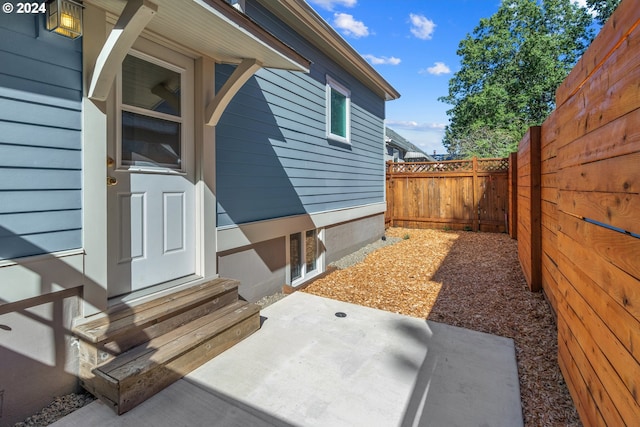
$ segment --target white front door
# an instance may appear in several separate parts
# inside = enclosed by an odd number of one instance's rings
[[[196,271],[196,239],[193,113],[193,98],[194,63],[192,59],[147,41],[139,39],[124,60],[116,85],[108,148],[108,200],[109,296],[120,295],[162,283],[192,276]]]

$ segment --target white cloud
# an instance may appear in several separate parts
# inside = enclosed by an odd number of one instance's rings
[[[397,128],[409,130],[420,130],[425,131],[429,130],[438,131],[443,131],[447,124],[444,123],[419,123],[415,121],[388,120],[387,120],[386,125],[392,128]]]
[[[363,22],[355,20],[352,15],[344,13],[335,13],[333,25],[338,29],[342,30],[343,34],[357,38],[364,37],[369,35],[369,31],[367,26],[365,26]]]
[[[326,10],[333,11],[336,6],[341,6],[349,8],[356,6],[357,0],[309,0],[314,4]]]
[[[385,124],[391,128],[398,131],[400,134],[412,143],[416,145],[424,152],[428,154],[436,153],[446,153],[446,149],[442,144],[442,140],[444,136],[445,123],[419,123],[415,121],[391,120],[386,120]]]
[[[448,74],[452,71],[450,69],[445,63],[441,62],[435,62],[433,66],[428,68],[424,70],[420,70],[419,73],[422,74],[429,73],[427,74],[437,75]]]
[[[410,30],[412,34],[416,37],[420,39],[426,40],[431,39],[436,26],[436,24],[431,20],[422,15],[419,15],[411,13],[409,16],[410,20],[412,26]]]
[[[375,65],[388,64],[392,65],[396,65],[400,64],[401,60],[401,59],[394,57],[384,57],[386,56],[377,57],[373,55],[369,54],[366,54],[362,56],[372,64]]]

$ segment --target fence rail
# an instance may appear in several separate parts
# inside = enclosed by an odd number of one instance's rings
[[[472,172],[474,169],[474,160],[453,160],[451,161],[427,162],[409,162],[399,163],[387,162],[387,172],[392,174],[403,173],[436,173],[436,174],[448,172]],[[509,167],[509,158],[498,158],[480,159],[476,158],[475,165],[477,172],[507,172]]]
[[[460,230],[503,232],[507,230],[509,158],[487,159],[474,158],[470,160],[459,160],[436,162],[427,162],[387,163],[387,211],[385,219],[386,226],[398,226],[412,228],[446,228]]]

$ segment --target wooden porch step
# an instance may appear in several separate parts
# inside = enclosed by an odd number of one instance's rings
[[[205,302],[218,302],[222,305],[226,304],[225,300],[236,301],[238,297],[237,289],[240,282],[230,279],[217,279],[151,300],[139,305],[124,307],[104,317],[78,325],[73,330],[74,334],[82,340],[94,343],[103,343],[109,341],[115,341],[132,332],[141,330],[186,311]]]
[[[222,279],[188,291],[182,291],[132,308],[124,315],[113,321],[118,326],[112,329],[101,319],[81,325],[76,328],[80,343],[80,381],[84,388],[111,406],[119,414],[126,412],[260,328],[259,306],[238,300],[237,291],[237,282]]]

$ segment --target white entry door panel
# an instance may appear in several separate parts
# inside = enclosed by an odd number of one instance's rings
[[[121,295],[162,283],[194,275],[196,262],[196,240],[193,120],[193,60],[149,42],[139,40],[123,62],[121,72],[117,80],[116,97],[108,150],[110,159],[108,173],[109,281],[109,296]]]
[[[195,203],[193,187],[190,182],[169,176],[154,176],[150,184],[148,176],[131,175],[131,191],[117,192],[115,201],[117,225],[117,235],[118,245],[114,268],[115,283],[130,283],[132,291],[193,274],[195,262],[194,222],[193,207]]]

